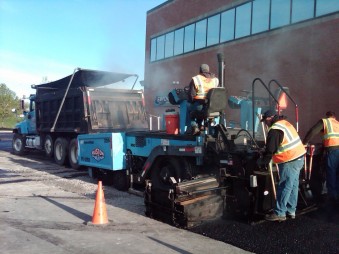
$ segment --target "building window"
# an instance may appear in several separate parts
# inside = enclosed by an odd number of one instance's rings
[[[159,60],[164,58],[164,46],[165,36],[163,35],[158,37],[157,36],[156,49],[157,47],[156,54],[156,60]]]
[[[173,31],[167,33],[151,39],[150,44],[150,60],[151,62],[201,49],[210,46],[225,42],[278,28],[329,14],[339,12],[339,0],[253,0],[248,2],[211,16]]]
[[[206,43],[207,25],[207,18],[196,23],[195,40],[195,49],[198,49],[206,47]]]
[[[151,61],[155,61],[156,59],[156,39],[151,39],[151,44],[150,51],[151,49],[150,55],[150,59]]]
[[[208,18],[207,25],[208,26],[207,33],[207,46],[214,45],[219,43],[220,25],[220,16],[219,14]]]
[[[191,25],[185,27],[184,32],[184,53],[186,53],[194,50],[194,36],[195,24],[191,24]]]
[[[184,29],[182,28],[177,30],[176,29],[174,36],[174,55],[179,55],[183,53],[183,49],[184,33]]]
[[[173,55],[174,45],[174,32],[169,32],[171,33],[166,34],[165,41],[165,58],[170,57],[174,56]]]
[[[235,38],[239,38],[250,35],[251,23],[251,7],[252,3],[251,2],[240,6],[236,8],[236,23]]]
[[[252,34],[261,33],[259,32],[267,31],[269,28],[269,18],[270,4],[270,0],[255,0],[253,3],[252,25]]]
[[[284,26],[289,24],[290,22],[290,0],[271,0],[271,24],[270,28],[272,29]]]
[[[220,42],[224,42],[229,41],[234,39],[234,35],[235,9],[231,9],[221,14],[221,25],[220,38]]]
[[[320,16],[335,12],[339,11],[339,1],[337,0],[317,0],[316,3],[316,15],[317,17]]]
[[[292,15],[291,19],[292,23],[293,23],[309,19],[313,18],[314,14],[314,0],[296,0],[292,1]]]

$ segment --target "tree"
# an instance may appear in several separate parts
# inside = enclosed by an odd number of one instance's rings
[[[13,114],[12,111],[13,108],[18,109],[19,109],[19,102],[18,104],[19,99],[16,95],[15,92],[11,91],[4,83],[1,83],[0,86],[0,127],[3,127],[4,125],[4,120],[9,117]]]

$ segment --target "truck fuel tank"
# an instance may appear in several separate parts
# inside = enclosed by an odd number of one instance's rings
[[[40,148],[41,146],[40,141],[40,137],[38,136],[26,136],[26,147],[33,148]]]

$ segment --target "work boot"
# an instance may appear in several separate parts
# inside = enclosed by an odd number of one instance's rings
[[[286,220],[286,216],[280,216],[274,213],[270,213],[272,214],[268,214],[265,216],[265,220],[272,221],[280,221],[278,222],[284,221]]]
[[[287,213],[286,216],[287,218],[291,219],[295,219],[296,217],[296,215],[295,214],[291,214]]]

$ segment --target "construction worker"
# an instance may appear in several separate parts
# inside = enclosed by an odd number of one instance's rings
[[[293,219],[295,218],[298,196],[299,178],[300,172],[304,164],[304,155],[306,151],[296,130],[286,119],[286,117],[277,115],[275,110],[268,110],[263,114],[262,119],[269,128],[265,151],[262,158],[257,161],[258,166],[269,164],[271,160],[278,165],[279,175],[280,177],[276,195],[276,204],[273,213],[265,215],[265,219],[271,221],[285,221],[287,216]]]
[[[329,200],[334,203],[339,203],[339,123],[336,119],[334,111],[328,111],[326,114],[326,118],[320,119],[307,133],[303,141],[303,143],[307,145],[314,136],[318,134],[322,134],[323,146],[325,150],[326,156],[326,184]]]
[[[209,66],[206,64],[202,64],[199,70],[199,74],[193,77],[189,85],[189,100],[192,104],[189,113],[189,117],[191,121],[191,129],[190,133],[197,136],[202,128],[202,124],[203,118],[198,114],[203,110],[205,103],[206,96],[208,92],[211,88],[215,88],[219,86],[219,81],[214,74],[210,72]]]

